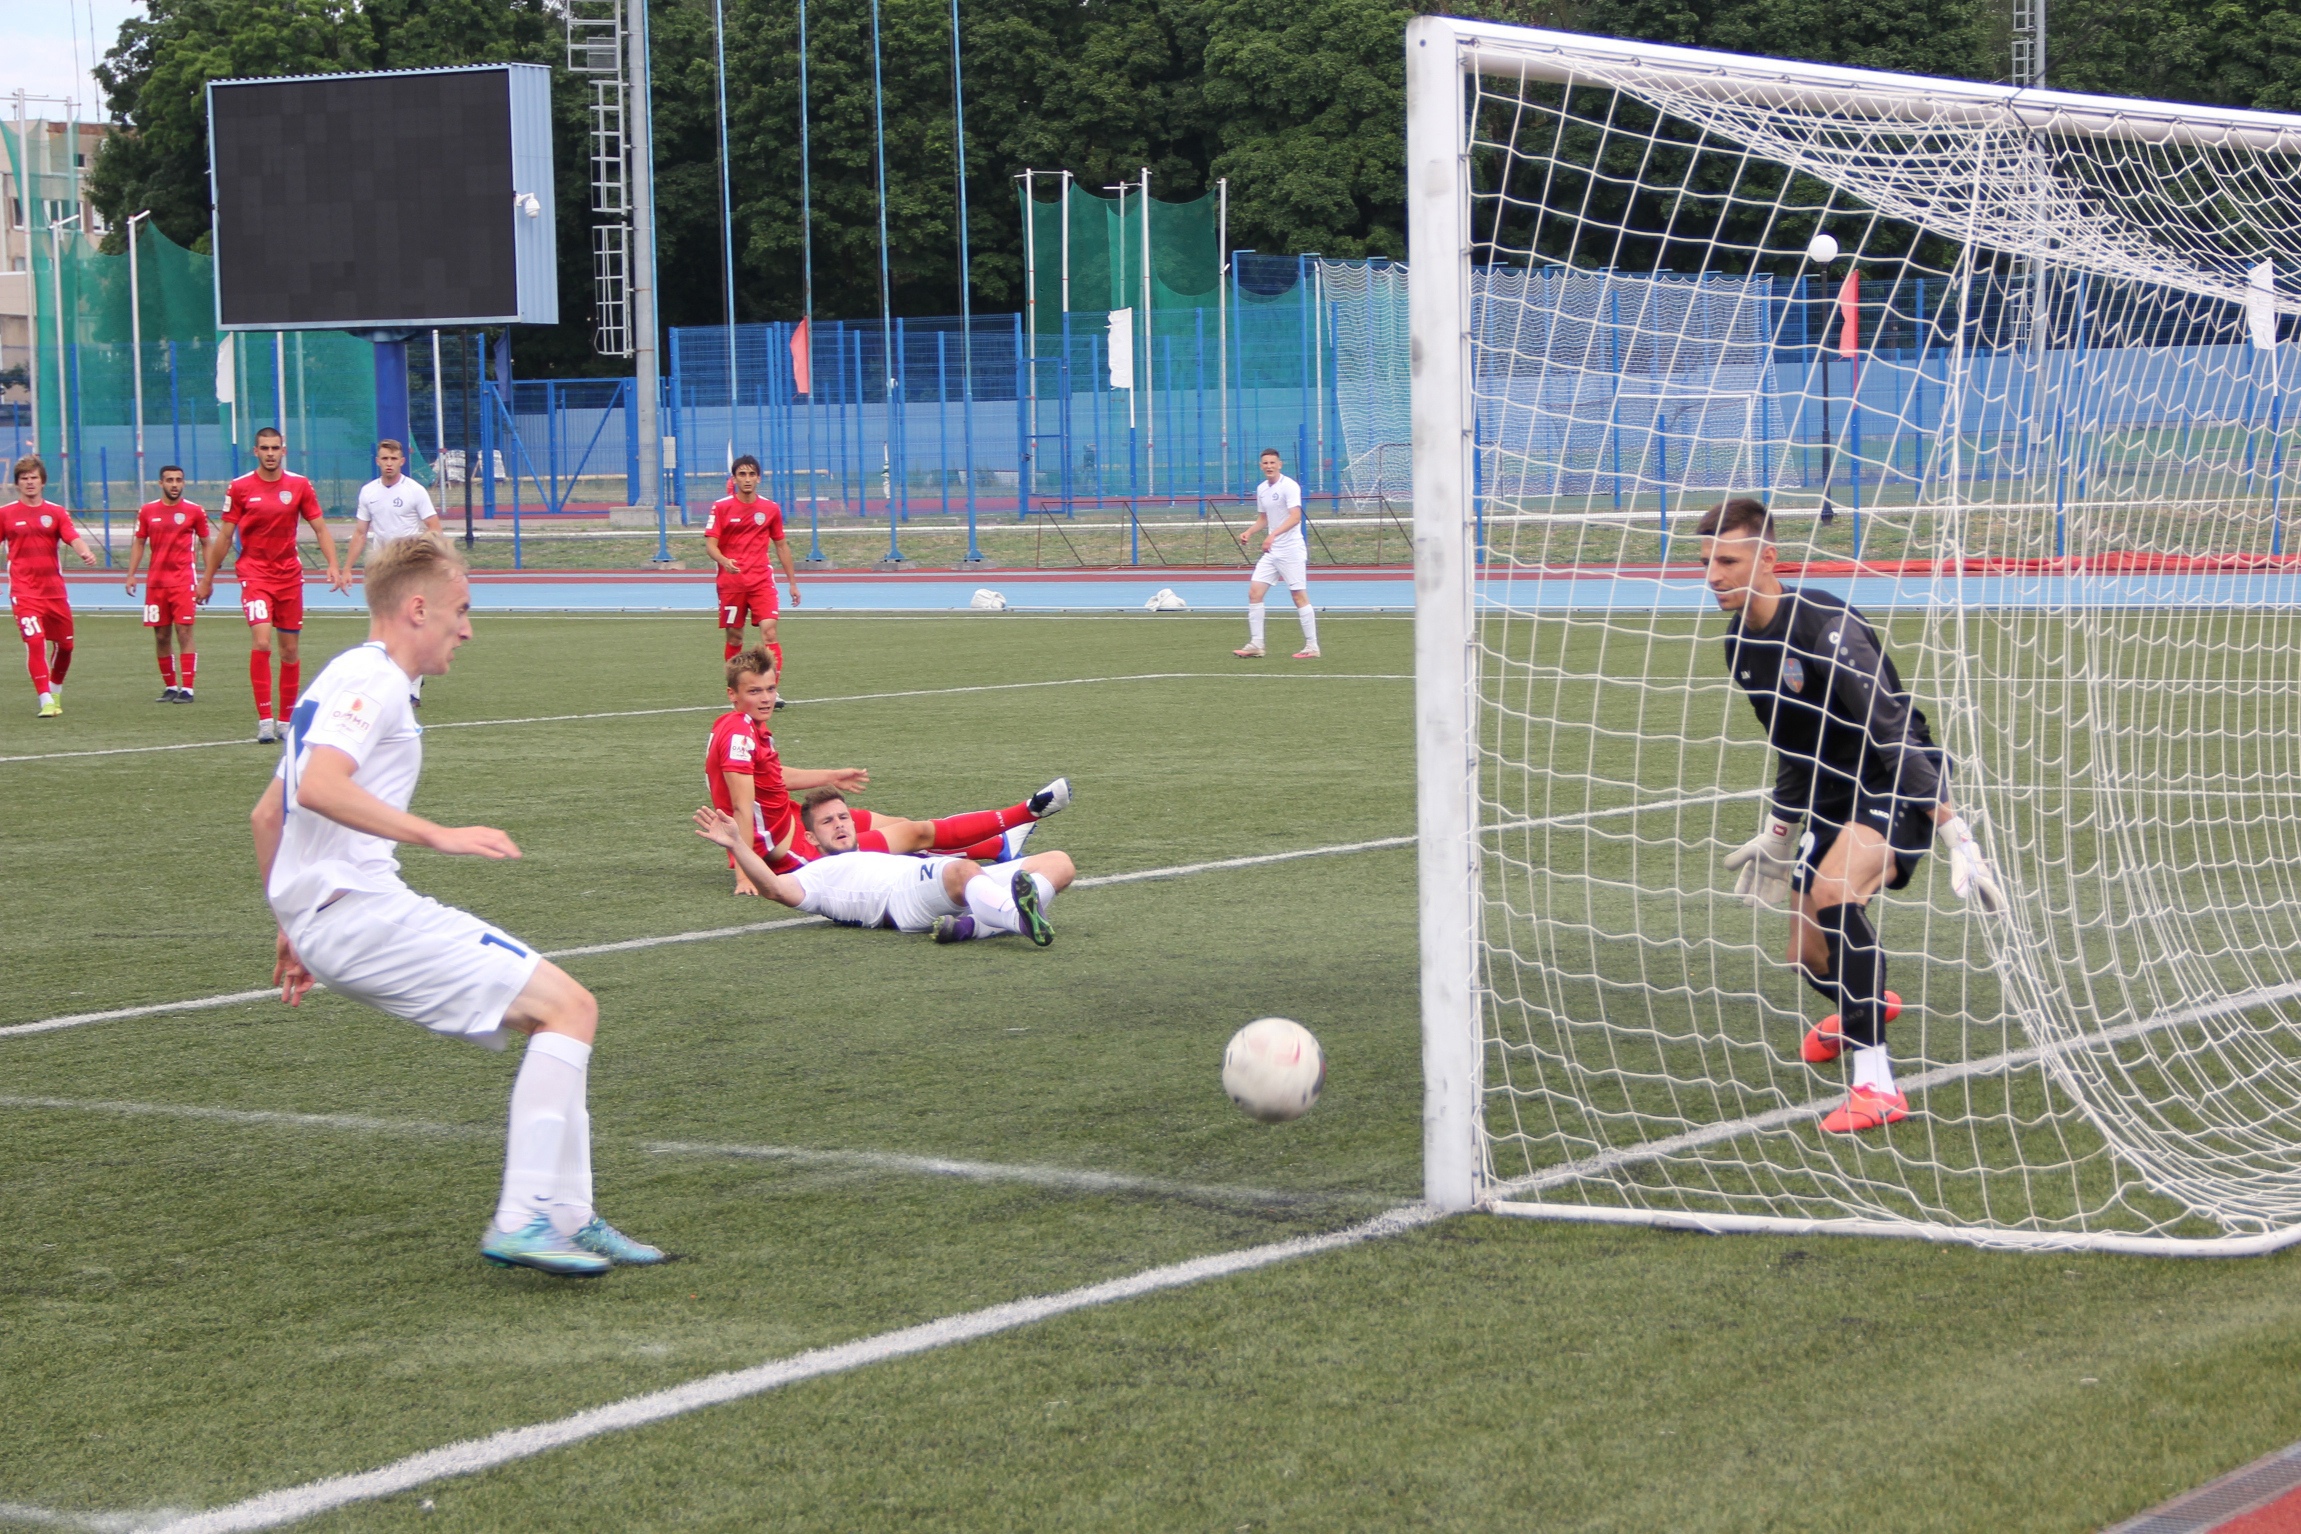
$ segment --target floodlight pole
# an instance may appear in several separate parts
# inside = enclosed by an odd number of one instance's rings
[[[648,0],[628,0],[632,24],[628,29],[630,68],[638,98],[627,139],[631,163],[633,232],[630,287],[640,490],[638,506],[656,508],[658,525],[657,562],[669,562],[667,508],[664,502],[656,298],[657,274],[652,149],[652,101],[649,53]]]
[[[126,225],[131,296],[131,336],[133,393],[135,417],[134,446],[138,506],[146,499],[145,415],[142,370],[142,343],[137,241],[137,224],[152,217],[148,209],[131,216]]]
[[[1230,438],[1229,434],[1227,309],[1228,305],[1230,254],[1227,245],[1227,178],[1218,178],[1218,423],[1220,445],[1221,485],[1226,491],[1228,486]]]
[[[737,366],[734,226],[732,221],[728,126],[725,89],[724,0],[714,0],[714,18],[719,156],[720,195],[723,226],[723,251],[727,341],[729,421],[727,452],[730,473],[735,451],[735,423],[739,396]]]

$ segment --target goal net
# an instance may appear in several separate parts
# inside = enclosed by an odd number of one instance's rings
[[[2024,91],[1423,18],[1407,34],[1427,1194],[1443,1206],[1716,1229],[1837,1230],[2014,1245],[2199,1253],[2257,1252],[2301,1237],[2301,556],[2290,553],[2296,372],[2277,333],[2301,307],[2301,118]],[[1721,649],[1726,620],[1701,581],[1699,515],[1732,494],[1764,499],[1777,515],[1783,579],[1845,596],[1869,618],[1954,767],[1946,788],[2001,876],[2011,909],[1984,917],[1951,892],[1945,852],[1869,905],[1902,1015],[1886,1032],[1910,1117],[1867,1134],[1824,1133],[1849,1063],[1802,1064],[1800,1038],[1828,1010],[1790,965],[1788,913],[1743,903],[1719,860],[1758,832],[1773,756]]]

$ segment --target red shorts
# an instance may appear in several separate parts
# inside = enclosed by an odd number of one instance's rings
[[[189,626],[195,621],[197,610],[194,589],[190,584],[172,585],[165,588],[155,586],[147,589],[142,618],[145,627],[154,628],[175,625]]]
[[[67,646],[73,642],[73,618],[68,600],[40,597],[29,597],[12,602],[12,613],[22,636],[27,641],[42,640]]]
[[[776,620],[779,609],[779,598],[773,578],[757,582],[729,577],[722,573],[717,586],[720,628],[739,629],[751,624],[764,624]]]
[[[303,625],[303,582],[300,576],[243,576],[240,585],[241,604],[246,621],[251,627],[267,624],[285,632],[300,632]]]

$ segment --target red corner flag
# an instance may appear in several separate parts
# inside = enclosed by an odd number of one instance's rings
[[[1859,356],[1859,317],[1858,270],[1849,270],[1836,299],[1843,326],[1838,348],[1840,357],[1853,359]]]
[[[794,327],[791,337],[790,346],[795,392],[811,395],[811,343],[809,319],[804,318]]]

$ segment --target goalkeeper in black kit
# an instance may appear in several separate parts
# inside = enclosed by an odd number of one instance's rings
[[[1822,1066],[1852,1047],[1853,1086],[1847,1101],[1822,1119],[1824,1131],[1843,1134],[1877,1129],[1908,1117],[1908,1101],[1895,1087],[1884,1030],[1900,1010],[1867,908],[1880,888],[1906,888],[1938,832],[1950,848],[1952,888],[1966,902],[1992,915],[2006,908],[2002,892],[1970,829],[1946,796],[1949,765],[1867,619],[1841,598],[1780,583],[1772,516],[1754,499],[1732,499],[1710,509],[1699,525],[1708,588],[1731,618],[1724,644],[1730,675],[1747,694],[1776,754],[1776,775],[1759,834],[1723,859],[1748,904],[1780,905],[1796,890],[1789,959],[1836,1011],[1804,1036],[1802,1059]]]

